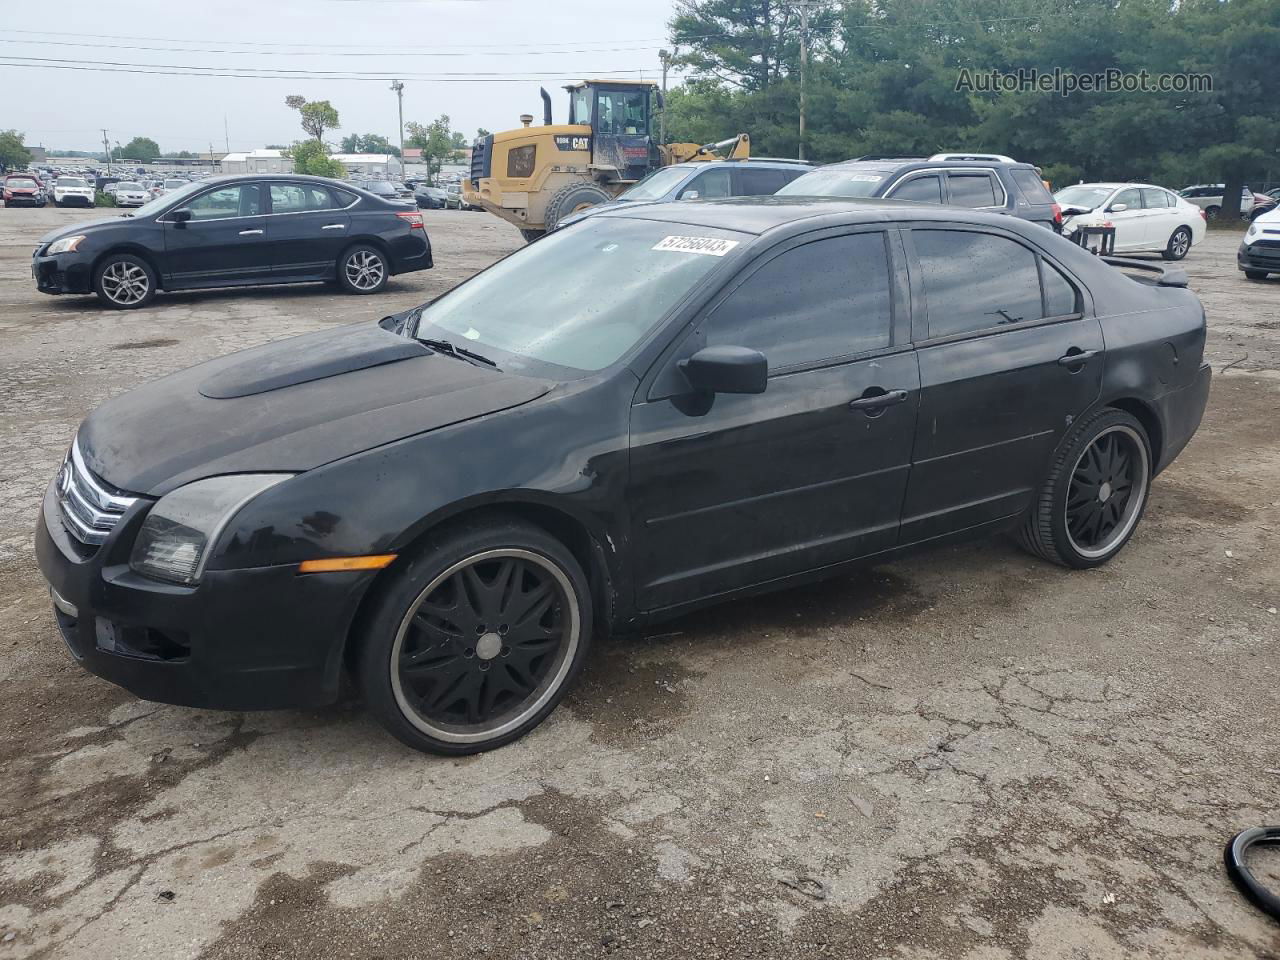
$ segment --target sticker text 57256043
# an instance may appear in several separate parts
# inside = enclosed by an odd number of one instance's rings
[[[701,254],[713,256],[723,256],[737,246],[739,241],[716,238],[687,236],[667,236],[653,246],[652,250]]]

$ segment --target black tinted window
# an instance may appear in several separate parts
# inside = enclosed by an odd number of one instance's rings
[[[771,195],[797,175],[785,170],[775,169],[763,169],[743,167],[737,169],[738,185],[738,194],[747,196],[762,195]]]
[[[784,252],[757,269],[715,311],[704,326],[708,344],[738,345],[758,350],[767,357],[770,370],[812,363],[888,346],[891,338],[891,306],[889,269],[883,233],[868,233],[818,240]]]
[[[1056,267],[1042,260],[1045,301],[1045,315],[1050,317],[1071,315],[1078,312],[1079,308],[1075,289]]]
[[[916,177],[906,181],[894,189],[889,196],[895,199],[942,204],[941,184],[939,176],[926,176]]]
[[[1008,171],[1026,199],[1033,203],[1052,203],[1053,199],[1038,174],[1033,170],[1015,168]]]
[[[965,174],[948,174],[948,183],[951,204],[968,207],[994,206],[998,202],[992,178],[987,173],[977,175]]]
[[[1005,237],[964,231],[912,230],[912,235],[921,265],[928,307],[930,337],[948,336],[1038,318],[1042,316],[1041,295],[1035,257],[1030,250]]]

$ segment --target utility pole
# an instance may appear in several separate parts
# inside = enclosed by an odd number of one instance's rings
[[[106,157],[107,169],[107,177],[111,176],[111,169],[112,155],[108,137],[107,131],[104,127],[102,130],[103,138],[104,153]]]
[[[403,110],[403,94],[404,84],[398,79],[392,82],[390,89],[397,94],[398,102],[399,137],[401,168],[401,179],[406,175],[406,163],[404,155],[404,133]],[[428,165],[428,179],[430,179],[430,170]]]
[[[809,14],[813,0],[796,0],[796,5],[800,11],[801,19],[800,76],[799,111],[799,130],[798,159],[805,160],[806,110],[806,80],[808,48]]]
[[[659,117],[659,145],[665,145],[667,141],[665,117],[668,71],[673,55],[665,49],[659,51],[659,56],[662,66],[662,79],[661,83],[662,99],[662,106]]]
[[[224,145],[226,153],[230,153],[229,140],[229,130],[227,120],[227,116],[224,112]]]

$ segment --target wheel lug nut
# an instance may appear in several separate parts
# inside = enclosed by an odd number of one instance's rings
[[[498,633],[501,635],[506,635],[509,630],[509,626],[506,624],[501,624],[498,629]]]
[[[464,655],[466,658],[470,658],[474,656],[475,652],[474,648],[469,647],[465,650]]]
[[[508,646],[503,646],[500,652],[503,657],[508,656],[512,649]]]

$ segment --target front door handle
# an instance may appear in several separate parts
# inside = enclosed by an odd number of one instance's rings
[[[860,398],[850,401],[848,405],[850,409],[873,412],[894,404],[905,402],[908,396],[908,391],[903,389],[896,389],[868,395],[864,393]]]
[[[1100,352],[1096,350],[1080,350],[1076,348],[1072,348],[1066,354],[1058,358],[1057,362],[1059,365],[1069,367],[1083,364]]]
[[[340,230],[345,229],[345,224],[329,224],[323,226],[321,230]]]
[[[261,229],[250,229],[238,231],[240,236],[246,236],[261,235],[265,232]]]

